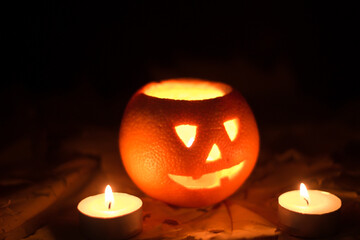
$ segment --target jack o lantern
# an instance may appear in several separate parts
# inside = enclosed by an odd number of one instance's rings
[[[257,126],[252,111],[240,93],[223,83],[194,79],[175,79],[158,82],[149,83],[134,94],[127,106],[121,124],[119,138],[119,146],[122,159],[126,171],[137,186],[148,195],[174,205],[189,207],[197,207],[210,205],[221,201],[235,192],[242,184],[250,174],[256,163],[259,147],[259,139]]]

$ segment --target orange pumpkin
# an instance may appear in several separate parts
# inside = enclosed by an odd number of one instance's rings
[[[227,84],[196,79],[176,79],[149,83],[134,94],[126,108],[120,128],[119,145],[121,155],[126,171],[137,186],[148,195],[174,205],[189,207],[197,207],[210,205],[221,201],[235,192],[242,184],[250,174],[256,162],[259,148],[259,139],[257,126],[252,112],[242,95]]]

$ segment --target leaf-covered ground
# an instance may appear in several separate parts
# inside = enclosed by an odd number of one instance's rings
[[[359,163],[353,159],[357,143],[348,144],[338,153],[311,152],[306,154],[294,149],[290,149],[280,152],[262,148],[258,163],[249,179],[233,196],[218,204],[204,208],[182,208],[171,206],[144,195],[131,181],[126,174],[121,164],[117,146],[117,132],[109,129],[89,128],[76,137],[64,141],[59,151],[66,155],[79,155],[96,156],[101,159],[101,166],[98,172],[83,190],[64,203],[62,210],[55,215],[41,228],[32,235],[26,238],[27,240],[44,239],[84,239],[79,231],[76,204],[84,197],[102,192],[105,185],[112,184],[114,191],[127,192],[141,197],[144,203],[143,231],[133,239],[218,239],[294,239],[277,229],[277,197],[283,192],[298,188],[300,182],[305,182],[310,189],[319,189],[331,192],[339,196],[343,202],[339,232],[333,239],[360,239],[360,187],[359,183],[360,177]],[[275,137],[280,135],[272,133]]]

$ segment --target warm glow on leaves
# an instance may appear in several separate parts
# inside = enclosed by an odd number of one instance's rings
[[[194,141],[196,136],[196,132],[197,126],[189,125],[180,125],[175,127],[175,130],[177,134],[182,141],[188,148],[192,145]]]
[[[238,133],[239,127],[239,121],[236,117],[236,119],[229,120],[225,122],[224,121],[224,126],[227,133],[231,141],[234,141]]]

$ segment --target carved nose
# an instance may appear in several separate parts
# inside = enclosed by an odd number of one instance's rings
[[[213,145],[206,160],[206,162],[213,162],[218,160],[221,159],[221,153],[217,145],[215,144],[213,144]]]

